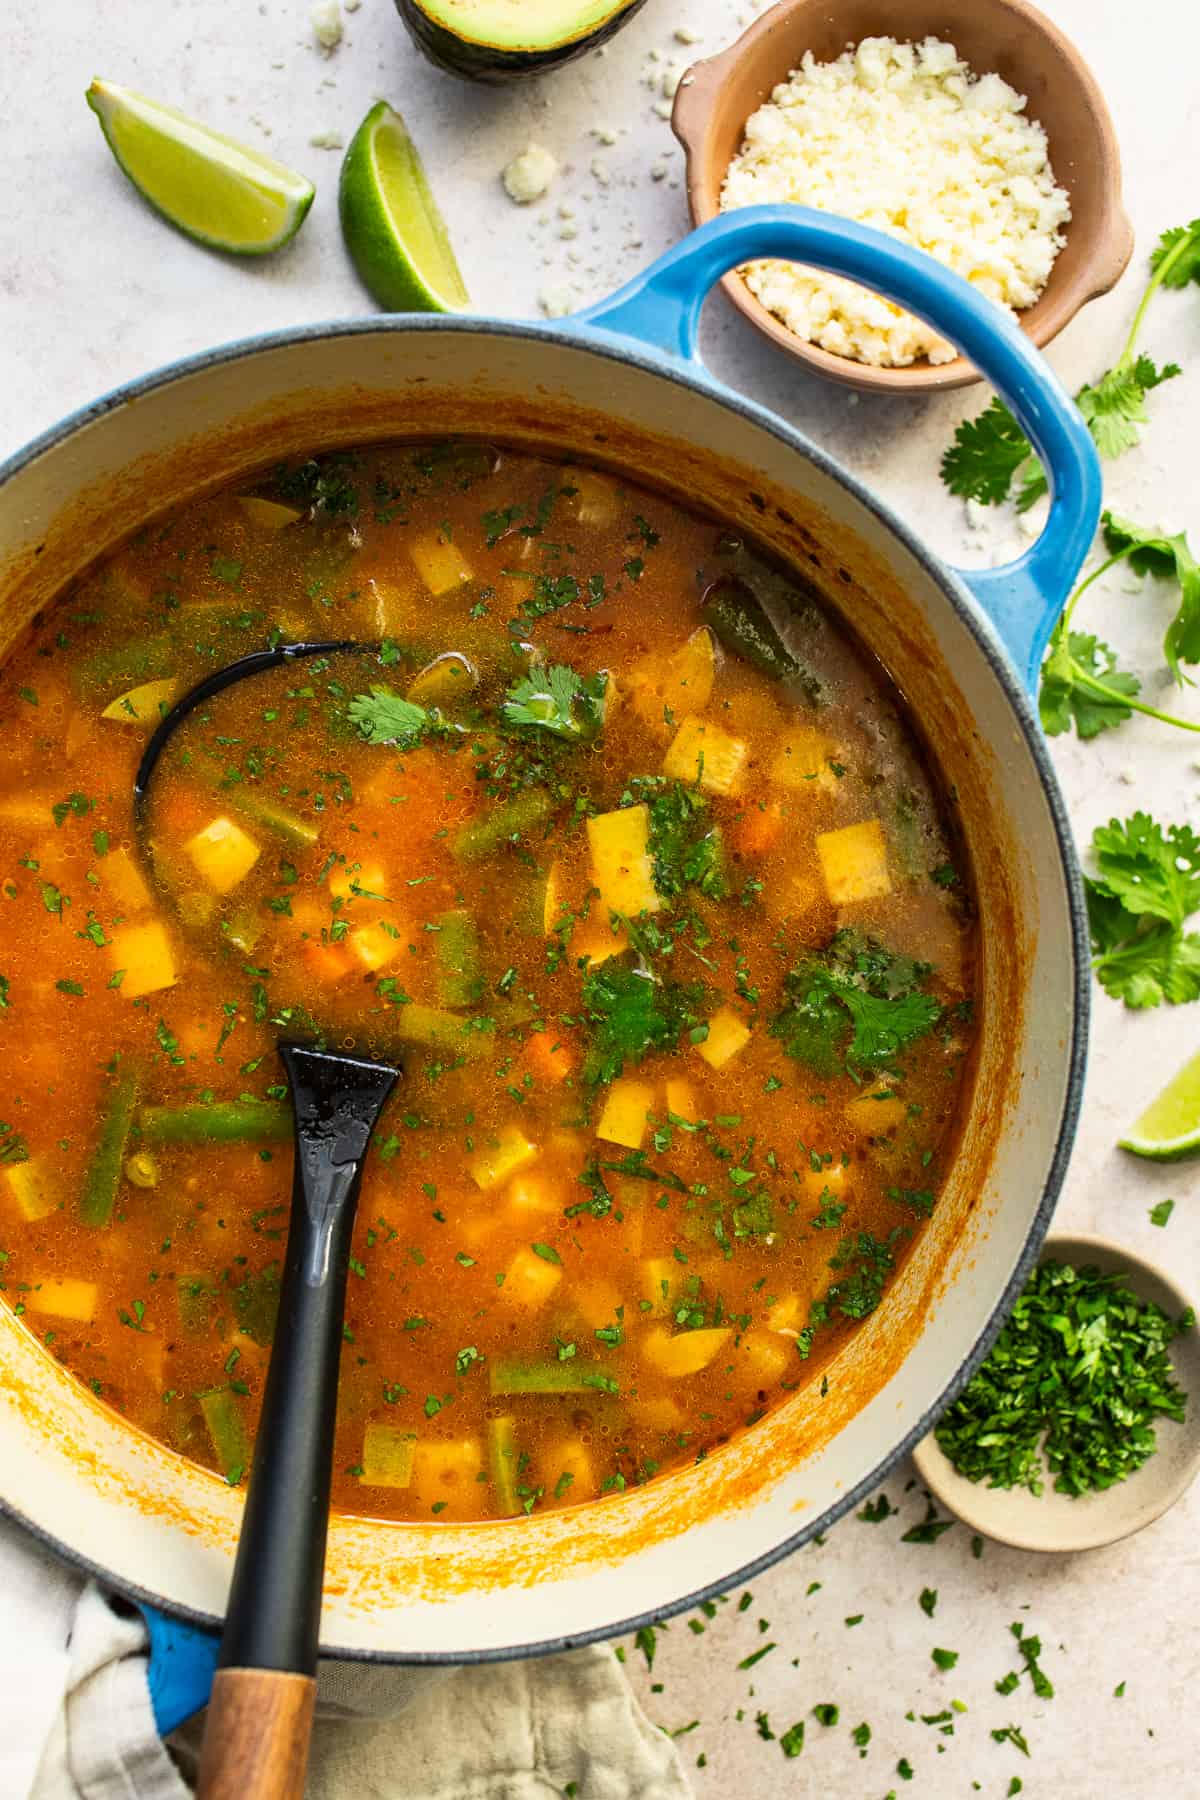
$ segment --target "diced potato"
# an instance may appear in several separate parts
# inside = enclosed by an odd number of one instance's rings
[[[834,1162],[821,1170],[807,1169],[801,1174],[801,1185],[807,1198],[818,1204],[826,1191],[836,1199],[841,1199],[848,1186],[849,1171],[841,1162]]]
[[[506,1204],[516,1219],[533,1215],[561,1214],[563,1197],[560,1185],[545,1174],[535,1171],[516,1176],[507,1187],[505,1198]]]
[[[594,916],[590,917],[575,928],[569,943],[569,957],[576,963],[586,958],[587,967],[594,967],[629,948],[628,934],[623,926],[614,930],[608,920]]]
[[[414,1452],[412,1487],[414,1498],[432,1513],[433,1506],[439,1506],[438,1518],[478,1516],[481,1474],[484,1466],[483,1448],[479,1439],[470,1435],[451,1440],[424,1438],[418,1440]]]
[[[52,800],[30,793],[20,792],[0,796],[0,821],[10,824],[35,829],[52,826],[53,822]]]
[[[800,1295],[790,1292],[781,1296],[769,1307],[766,1322],[767,1330],[774,1333],[797,1334],[803,1322],[804,1308]]]
[[[461,549],[439,532],[415,538],[409,548],[412,560],[425,585],[434,597],[441,597],[472,581],[474,572]]]
[[[710,1019],[708,1035],[704,1042],[697,1046],[698,1053],[712,1068],[719,1070],[744,1048],[751,1038],[751,1031],[732,1009],[724,1006]]]
[[[641,1263],[639,1281],[641,1298],[649,1303],[652,1316],[668,1317],[673,1309],[683,1279],[682,1266],[672,1258],[647,1258]]]
[[[560,1266],[543,1258],[530,1248],[522,1248],[515,1255],[507,1270],[505,1279],[498,1291],[501,1298],[515,1305],[536,1308],[545,1304],[562,1279],[562,1270]]]
[[[629,1413],[647,1430],[673,1435],[686,1430],[692,1422],[679,1402],[669,1394],[640,1397],[631,1396],[626,1403]]]
[[[660,902],[653,878],[653,863],[648,851],[649,825],[648,806],[643,804],[601,814],[588,819],[587,827],[594,883],[600,891],[602,909],[631,916],[644,911],[657,912]]]
[[[740,1341],[737,1360],[737,1371],[740,1377],[756,1389],[772,1387],[784,1378],[797,1360],[792,1341],[769,1330],[750,1330]]]
[[[640,1344],[640,1354],[643,1361],[660,1373],[670,1378],[680,1378],[696,1374],[712,1362],[732,1336],[732,1328],[705,1328],[683,1332],[673,1336],[662,1326],[653,1328],[644,1335]]]
[[[846,1102],[844,1113],[847,1123],[856,1131],[868,1137],[883,1136],[893,1131],[904,1121],[907,1111],[906,1103],[895,1094],[879,1095],[868,1095]]]
[[[123,693],[106,706],[101,715],[104,719],[131,725],[156,726],[173,703],[179,691],[180,683],[176,678],[166,678],[140,684]]]
[[[343,902],[343,912],[348,907],[362,904],[365,895],[383,896],[391,900],[389,879],[380,864],[366,865],[355,860],[339,863],[328,879],[328,889],[331,896]]]
[[[91,1322],[95,1317],[99,1292],[97,1283],[78,1278],[54,1277],[35,1283],[22,1296],[27,1310],[59,1318],[82,1322]]]
[[[665,1087],[666,1108],[669,1115],[682,1119],[689,1123],[697,1123],[702,1115],[694,1090],[689,1082],[681,1079],[667,1080]]]
[[[382,968],[399,956],[404,946],[402,938],[382,925],[377,923],[353,928],[346,936],[345,945],[352,955],[364,969],[373,972]]]
[[[383,1423],[371,1423],[365,1427],[361,1460],[361,1481],[364,1485],[406,1489],[412,1482],[417,1435]]]
[[[819,732],[809,727],[795,727],[785,732],[776,740],[778,747],[770,772],[771,780],[778,785],[801,792],[835,791],[839,779],[830,766],[831,761],[839,761],[838,746]]]
[[[501,1185],[536,1159],[539,1153],[537,1147],[528,1140],[517,1126],[511,1124],[500,1128],[495,1142],[478,1151],[467,1163],[468,1170],[477,1185],[484,1191],[489,1191]]]
[[[184,850],[201,876],[217,894],[228,894],[247,876],[261,856],[261,847],[241,826],[227,816],[218,816],[185,843]]]
[[[540,1467],[548,1492],[547,1497],[553,1496],[564,1503],[585,1501],[594,1498],[599,1489],[592,1457],[587,1446],[576,1433],[568,1437],[551,1438],[546,1444],[540,1457]]]
[[[150,909],[152,902],[151,894],[135,860],[123,846],[110,850],[98,865],[102,888],[123,917],[131,917]]]
[[[131,999],[174,986],[178,978],[172,946],[166,928],[156,920],[142,924],[122,926],[113,931],[108,947],[108,953],[113,969],[125,971],[119,988],[124,997]]]
[[[885,896],[893,890],[888,868],[886,844],[881,820],[877,817],[860,823],[817,835],[815,843],[829,900],[836,906]]]
[[[654,1092],[649,1084],[632,1080],[615,1080],[608,1091],[604,1107],[596,1127],[596,1135],[605,1141],[635,1150],[640,1148],[646,1132],[648,1116],[653,1104]]]
[[[255,496],[237,496],[237,502],[247,520],[253,525],[266,532],[277,533],[304,517],[303,512],[284,504]]]
[[[621,1305],[621,1293],[615,1284],[602,1277],[597,1277],[587,1282],[573,1285],[569,1298],[572,1310],[588,1328],[595,1330],[612,1324]]]
[[[564,486],[574,489],[573,493],[564,495],[563,509],[581,525],[597,528],[614,524],[619,514],[620,501],[617,483],[611,478],[593,470],[571,469],[565,472]]]
[[[31,1223],[55,1211],[59,1203],[58,1194],[41,1166],[34,1160],[4,1166],[2,1171],[10,1194],[24,1218]]]
[[[702,791],[719,795],[730,795],[737,791],[749,750],[748,744],[709,721],[690,716],[681,725],[664,757],[663,773],[690,786],[698,785]]]
[[[628,677],[631,705],[648,729],[665,738],[680,720],[702,711],[711,698],[715,674],[715,653],[713,635],[707,627],[702,627],[669,657],[651,656],[638,663]]]
[[[555,860],[550,865],[546,873],[543,895],[543,935],[548,937],[552,935],[562,916],[562,888],[563,874],[561,861]]]

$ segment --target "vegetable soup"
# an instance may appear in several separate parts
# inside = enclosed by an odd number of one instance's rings
[[[163,517],[65,593],[6,665],[0,699],[0,902],[8,917],[0,995],[6,1097],[0,1136],[3,1295],[55,1357],[135,1425],[234,1484],[246,1475],[274,1324],[291,1169],[290,1116],[275,1046],[283,1039],[324,1042],[404,1064],[369,1155],[355,1230],[339,1397],[333,1501],[345,1511],[419,1520],[500,1517],[588,1500],[698,1459],[806,1383],[875,1307],[935,1203],[969,1090],[975,945],[969,881],[951,813],[884,674],[823,610],[815,591],[707,518],[603,472],[463,442],[389,445],[292,464]],[[206,674],[252,649],[289,640],[356,643],[252,676],[202,704],[169,741],[137,828],[131,784],[149,733],[172,702]]]

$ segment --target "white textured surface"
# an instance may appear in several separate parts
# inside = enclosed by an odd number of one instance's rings
[[[449,219],[470,290],[493,311],[533,313],[539,289],[566,287],[577,304],[601,296],[674,240],[685,226],[680,157],[664,118],[674,66],[729,42],[743,9],[724,0],[653,0],[607,51],[535,84],[486,92],[463,86],[417,60],[387,0],[362,0],[333,55],[315,47],[307,0],[216,8],[137,0],[13,0],[0,51],[6,98],[0,130],[0,455],[100,391],[177,355],[256,330],[369,309],[341,248],[336,219],[337,155],[312,147],[313,136],[349,135],[376,96],[405,111]],[[660,1642],[650,1709],[669,1728],[702,1721],[679,1745],[689,1763],[706,1753],[697,1791],[850,1797],[1004,1795],[1014,1774],[1036,1800],[1196,1793],[1200,1495],[1127,1544],[1074,1559],[1042,1560],[988,1546],[978,1562],[961,1527],[926,1548],[897,1541],[922,1504],[901,1469],[886,1489],[904,1516],[871,1526],[849,1518],[829,1538],[752,1583],[754,1604],[736,1615],[733,1600],[700,1638],[680,1620]],[[1195,77],[1200,17],[1181,0],[1045,0],[1091,61],[1115,112],[1138,243],[1135,265],[1115,295],[1089,308],[1052,348],[1052,361],[1073,387],[1115,356],[1157,232],[1200,211],[1194,175],[1200,99]],[[319,184],[313,213],[292,250],[263,265],[238,265],[196,249],[148,214],[112,163],[81,96],[94,72],[146,89],[306,170]],[[1197,1166],[1158,1171],[1134,1165],[1112,1148],[1119,1129],[1200,1040],[1200,1005],[1134,1017],[1099,995],[1084,1124],[1059,1221],[1123,1238],[1200,1288]],[[983,396],[859,401],[796,370],[718,300],[706,316],[705,353],[724,379],[776,407],[875,484],[950,557],[991,561],[1018,536],[997,525],[975,535],[936,479],[936,462],[956,419]],[[1147,446],[1108,472],[1109,499],[1123,511],[1200,532],[1193,417],[1200,389],[1200,293],[1160,300],[1144,347],[1185,364],[1185,376],[1154,396]],[[1055,746],[1077,831],[1148,802],[1162,819],[1196,818],[1200,743],[1137,720],[1106,742]],[[1114,581],[1086,615],[1121,645],[1155,699],[1164,601]],[[1016,1618],[1040,1633],[1056,1699],[995,1695],[992,1683],[1017,1664],[1007,1627]],[[547,145],[562,167],[544,202],[518,209],[503,196],[498,171],[531,140]],[[755,1732],[754,1713],[765,1708],[776,1733],[807,1717],[806,1749],[792,1762]],[[967,1704],[950,1738],[904,1714],[939,1712],[954,1696]],[[1012,1721],[1027,1732],[1032,1760],[989,1734]],[[1149,1205],[1169,1194],[1179,1203],[1165,1232],[1148,1225]],[[928,1654],[935,1644],[962,1652],[953,1674],[938,1674]],[[737,1660],[772,1639],[779,1645],[753,1672],[737,1672]],[[818,1701],[840,1705],[840,1725],[826,1731],[810,1715]],[[848,1735],[863,1720],[874,1732],[864,1760]],[[941,1594],[933,1622],[917,1606],[924,1584]],[[895,1775],[902,1755],[916,1770],[911,1785]],[[1200,719],[1191,694],[1177,705]]]

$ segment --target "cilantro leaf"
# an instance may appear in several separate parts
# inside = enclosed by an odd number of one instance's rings
[[[544,729],[564,738],[585,741],[594,737],[602,726],[608,686],[607,673],[583,677],[566,664],[538,667],[511,686],[501,710],[504,720],[511,725]]]
[[[664,897],[675,897],[693,885],[709,898],[720,899],[727,893],[721,831],[712,821],[709,805],[702,795],[678,782],[665,782],[654,776],[634,783],[637,787],[658,790],[649,802],[649,850],[652,858],[654,885]]]
[[[1185,532],[1169,536],[1154,528],[1143,527],[1124,517],[1106,510],[1102,519],[1105,542],[1112,553],[1124,552],[1136,572],[1175,580],[1179,587],[1179,604],[1164,637],[1164,656],[1176,680],[1181,680],[1180,662],[1200,663],[1200,567],[1190,549]]]
[[[1080,739],[1091,739],[1108,729],[1115,729],[1133,715],[1125,700],[1139,695],[1141,684],[1137,676],[1117,669],[1117,653],[1093,635],[1074,631],[1052,639],[1041,673],[1039,708],[1042,725],[1048,735],[1058,735],[1074,727]]]
[[[684,1031],[700,1024],[704,986],[657,980],[632,952],[610,958],[587,974],[582,988],[582,1006],[592,1037],[583,1068],[584,1081],[592,1084],[609,1082],[620,1076],[627,1061],[637,1063],[654,1049],[673,1048]]]
[[[1165,831],[1143,812],[1124,822],[1113,820],[1092,834],[1098,874],[1085,880],[1094,968],[1104,990],[1134,1010],[1200,999],[1200,934],[1183,932],[1185,921],[1200,905],[1200,841],[1189,827],[1173,825]]]
[[[1165,230],[1150,258],[1152,269],[1156,272],[1162,271],[1160,276],[1161,286],[1180,290],[1191,282],[1200,283],[1200,217],[1187,225]]]
[[[1101,456],[1107,459],[1116,459],[1139,442],[1141,426],[1149,422],[1144,397],[1158,385],[1181,374],[1180,366],[1170,362],[1159,369],[1149,356],[1139,355],[1135,357],[1123,357],[1093,384],[1087,384],[1076,394],[1076,402]]]
[[[919,989],[919,982],[932,972],[930,966],[887,951],[878,941],[848,928],[838,931],[825,950],[803,956],[785,978],[786,1003],[768,1028],[790,1055],[822,1073],[834,1073],[848,1064],[862,1068],[879,1067],[892,1063],[900,1051],[933,1029],[942,1012],[938,1000]]]
[[[955,431],[953,444],[943,454],[941,465],[942,480],[951,493],[987,504],[998,504],[1007,498],[1015,475],[1033,455],[1032,448],[1011,411],[997,395],[976,419],[963,421]]]
[[[384,686],[372,686],[369,694],[357,694],[349,703],[347,711],[351,723],[358,727],[367,742],[374,745],[395,744],[405,747],[415,745],[435,721],[427,709],[405,699]]]

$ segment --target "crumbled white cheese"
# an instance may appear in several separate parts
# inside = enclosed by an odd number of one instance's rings
[[[995,74],[974,75],[952,45],[930,37],[917,45],[869,37],[831,63],[818,64],[811,52],[747,123],[744,143],[727,170],[721,198],[722,211],[763,202],[792,202],[844,214],[928,251],[1006,309],[1019,310],[1033,304],[1046,285],[1070,215],[1069,195],[1055,183],[1042,126],[1024,116],[1026,99]],[[752,292],[798,337],[839,355],[881,366],[904,366],[927,354],[931,363],[947,362],[957,353],[932,330],[894,304],[844,279],[776,261],[753,263],[742,272]]]
[[[524,205],[540,199],[547,191],[558,171],[558,162],[554,155],[540,145],[531,144],[506,166],[502,173],[502,180],[506,193],[514,203]]]
[[[673,34],[675,41],[685,45],[693,45],[701,41],[699,34],[684,26],[676,27]]]
[[[342,148],[344,144],[344,139],[341,133],[333,129],[313,134],[309,139],[310,145],[318,149],[335,150]]]
[[[614,146],[617,141],[617,132],[610,127],[591,127],[591,135],[597,139],[600,144],[607,146]]]
[[[346,12],[351,13],[355,12],[360,9],[361,0],[343,0],[344,5]]]
[[[332,53],[342,40],[343,28],[339,0],[315,0],[310,9],[310,19],[317,44],[328,53]]]
[[[592,158],[590,166],[590,172],[594,180],[602,187],[607,187],[611,179],[610,171],[600,157]]]
[[[564,283],[548,283],[539,290],[538,303],[543,313],[550,318],[558,318],[568,315],[573,309],[573,297],[570,288]]]

